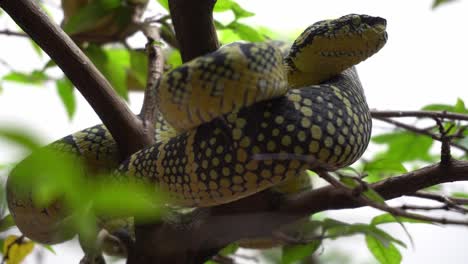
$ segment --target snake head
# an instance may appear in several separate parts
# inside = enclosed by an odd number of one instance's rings
[[[365,60],[380,50],[385,44],[387,40],[386,24],[386,20],[382,18],[365,15],[350,14],[333,20],[324,20],[316,23],[306,29],[295,41],[288,56],[285,61],[288,68],[288,79],[290,84],[294,87],[321,83],[336,75],[344,70]]]

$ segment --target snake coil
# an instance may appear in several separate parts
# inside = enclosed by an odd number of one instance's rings
[[[385,19],[363,15],[349,15],[337,19],[318,22],[306,29],[294,43],[283,64],[280,51],[269,44],[233,44],[187,63],[164,76],[161,84],[159,96],[162,115],[156,128],[157,143],[137,152],[119,165],[117,145],[103,125],[98,125],[65,137],[53,143],[47,147],[63,152],[71,153],[83,159],[87,165],[111,171],[117,168],[116,178],[153,184],[166,191],[171,197],[171,202],[181,206],[211,206],[230,202],[295,179],[307,169],[323,169],[332,171],[351,164],[359,158],[367,147],[371,133],[371,118],[361,85],[353,65],[364,60],[382,48],[386,41]],[[44,243],[57,243],[69,238],[72,234],[63,230],[72,212],[67,212],[59,200],[55,201],[48,207],[37,207],[32,199],[34,190],[24,190],[14,180],[19,169],[13,169],[7,183],[8,205],[17,225],[24,234],[34,240]],[[160,137],[161,131],[170,130],[172,125],[177,132],[174,137]]]

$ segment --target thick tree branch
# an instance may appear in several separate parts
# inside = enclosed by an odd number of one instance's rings
[[[74,43],[61,29],[58,25],[54,24],[40,8],[35,0],[0,0],[0,7],[4,9],[11,17],[57,64],[90,104],[111,133],[118,144],[122,157],[123,158],[134,152],[147,144],[152,142],[152,138],[144,134],[142,123],[129,109],[124,102],[120,99],[104,76],[99,72],[93,64]]]
[[[194,58],[216,50],[219,46],[215,27],[214,27],[212,11],[217,0],[199,0],[195,1],[177,0],[170,0],[169,5],[171,16],[182,57],[183,62],[189,61]]]

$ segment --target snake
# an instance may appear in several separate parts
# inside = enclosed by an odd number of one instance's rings
[[[387,41],[386,22],[384,18],[351,14],[336,19],[320,21],[307,28],[293,43],[286,57],[282,56],[282,51],[270,43],[235,43],[225,46],[214,52],[194,59],[163,75],[157,94],[159,113],[156,128],[156,143],[133,154],[127,159],[120,163],[118,149],[109,131],[102,125],[96,125],[60,139],[45,147],[61,153],[70,153],[82,159],[89,167],[107,171],[114,171],[113,176],[117,181],[133,181],[151,184],[167,193],[171,204],[186,207],[205,207],[228,203],[298,179],[307,170],[322,170],[333,171],[352,164],[362,155],[370,139],[372,124],[369,109],[354,65],[368,58],[381,49]],[[32,240],[49,244],[59,243],[72,237],[74,232],[64,230],[71,213],[58,198],[45,207],[40,207],[32,200],[34,189],[27,189],[15,180],[23,164],[36,154],[34,152],[11,171],[7,183],[7,200],[9,209],[20,231]]]

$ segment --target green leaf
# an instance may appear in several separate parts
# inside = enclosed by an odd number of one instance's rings
[[[223,256],[227,256],[233,254],[239,249],[239,245],[236,243],[232,243],[227,246],[220,251],[219,254]]]
[[[458,98],[456,103],[454,107],[454,112],[459,113],[468,113],[468,110],[465,105],[464,101],[460,98]]]
[[[130,63],[130,58],[129,51],[125,49],[116,48],[105,49],[101,47],[94,45],[90,45],[85,51],[86,55],[91,59],[96,66],[106,77],[109,80],[113,87],[120,96],[127,100],[128,99],[127,80],[127,71],[131,68]]]
[[[368,174],[365,181],[371,182],[375,182],[382,179],[395,173],[406,173],[407,171],[403,165],[401,161],[387,159],[379,158],[374,159],[365,163],[362,170]]]
[[[142,52],[130,51],[130,66],[127,72],[127,87],[130,89],[137,89],[142,90],[146,87],[147,71],[147,66],[148,62],[146,54]]]
[[[6,81],[16,82],[26,84],[39,85],[43,85],[45,81],[49,80],[49,78],[44,72],[40,71],[34,71],[30,73],[17,72],[15,71],[16,72],[11,72],[3,77],[3,80]]]
[[[70,120],[72,119],[76,111],[76,101],[74,93],[74,89],[72,84],[67,78],[63,78],[56,81],[56,85],[57,91],[62,102],[67,112],[68,116]]]
[[[182,64],[182,60],[181,55],[178,49],[173,49],[167,57],[167,63],[172,67],[170,68],[175,68],[181,65]]]
[[[456,1],[454,0],[434,0],[432,7],[434,9],[440,6],[440,5]]]
[[[167,11],[169,11],[169,7],[168,0],[157,0],[158,3]]]
[[[85,31],[94,27],[98,21],[108,14],[113,10],[119,7],[125,3],[120,0],[101,0],[99,1],[93,1],[79,9],[74,15],[69,18],[67,23],[63,27],[64,31],[68,33],[68,34],[72,34]]]
[[[56,251],[54,250],[52,246],[44,244],[41,244],[42,248],[43,247],[50,252],[55,255],[56,255]]]
[[[2,219],[0,221],[0,232],[4,232],[9,229],[15,226],[15,223],[13,217],[11,215],[7,215]]]
[[[319,248],[321,244],[321,240],[315,240],[312,242],[304,245],[300,245],[284,246],[282,250],[282,259],[281,263],[284,264],[290,264],[302,260],[311,255]]]
[[[257,30],[250,26],[246,24],[240,23],[235,21],[226,26],[226,28],[230,29],[236,33],[242,40],[245,40],[251,42],[260,42],[265,40],[265,36],[261,35]]]
[[[43,53],[41,48],[40,47],[35,41],[31,40],[30,41],[30,42],[33,48],[40,58],[44,57],[43,56]]]
[[[28,133],[23,129],[18,128],[14,128],[0,127],[0,137],[5,138],[5,139],[21,146],[29,150],[33,150],[38,149],[41,145],[40,141],[34,136]]]
[[[390,214],[386,213],[377,216],[372,219],[371,224],[372,225],[377,225],[389,223],[418,223],[431,224],[430,222],[414,219],[403,217],[394,216]]]
[[[236,20],[243,18],[254,16],[255,14],[241,7],[239,4],[232,0],[218,0],[216,3],[213,11],[216,12],[225,12],[231,10],[235,16]]]
[[[398,249],[391,243],[387,245],[383,244],[380,240],[375,238],[375,237],[369,235],[367,236],[366,237],[366,243],[368,248],[374,257],[382,264],[397,264],[401,263],[402,258],[400,253]]]
[[[391,160],[394,162],[417,161],[415,160],[431,161],[432,159],[429,151],[434,141],[429,137],[419,135],[406,131],[401,132],[396,132],[378,135],[372,138],[372,142],[378,144],[387,145],[388,147],[387,151],[377,154],[376,159]]]

